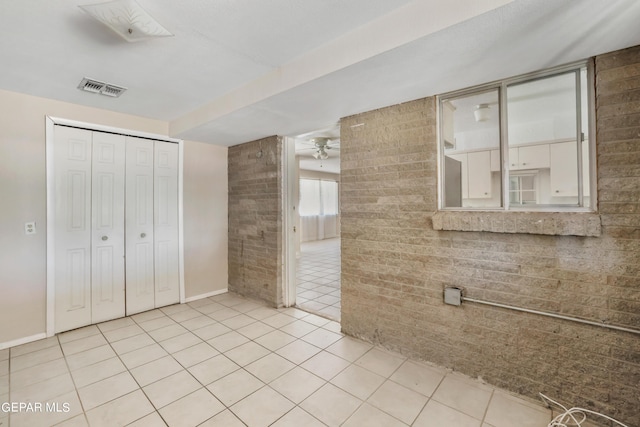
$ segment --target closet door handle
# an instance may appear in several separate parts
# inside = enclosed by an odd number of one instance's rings
[[[108,236],[102,236],[101,240],[102,239],[104,241],[108,240]]]
[[[146,236],[146,233],[141,233],[140,237],[143,238],[147,237]]]

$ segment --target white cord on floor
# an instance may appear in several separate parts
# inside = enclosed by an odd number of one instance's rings
[[[629,427],[624,424],[604,414],[582,408],[575,407],[568,409],[559,403],[541,393],[539,393],[546,405],[550,407],[549,403],[553,403],[564,410],[564,412],[555,417],[548,425],[547,427],[560,427],[581,426],[586,421],[587,413],[601,417],[613,422],[623,427]]]

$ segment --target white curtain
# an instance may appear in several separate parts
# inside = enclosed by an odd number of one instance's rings
[[[300,225],[301,229],[301,241],[303,242],[331,238],[339,236],[339,224],[338,215],[315,215],[311,216],[302,216]]]
[[[334,181],[320,181],[320,190],[322,209],[322,214],[325,215],[334,215],[334,216],[338,214],[338,183]]]
[[[307,216],[320,215],[321,213],[320,180],[300,179],[300,197],[299,212],[302,217]]]
[[[338,183],[334,181],[330,181],[309,179],[300,179],[300,201],[299,206],[301,234],[301,242],[316,240],[320,240],[339,236],[339,221],[338,217],[339,213],[338,202]]]

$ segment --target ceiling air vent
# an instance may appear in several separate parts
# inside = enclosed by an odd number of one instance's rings
[[[105,87],[105,83],[94,80],[92,80],[87,78],[83,78],[83,79],[79,85],[78,88],[85,91],[95,93],[100,93],[101,90]]]
[[[115,97],[119,97],[126,89],[126,88],[108,84],[102,89],[101,94],[108,96]]]
[[[96,93],[111,97],[119,97],[127,88],[110,84],[88,78],[83,78],[79,85],[78,84],[78,89],[92,93]]]

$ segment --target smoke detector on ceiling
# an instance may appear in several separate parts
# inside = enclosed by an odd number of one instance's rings
[[[84,77],[78,86],[78,89],[89,92],[93,93],[97,93],[103,95],[111,97],[119,97],[127,88],[107,83]]]

